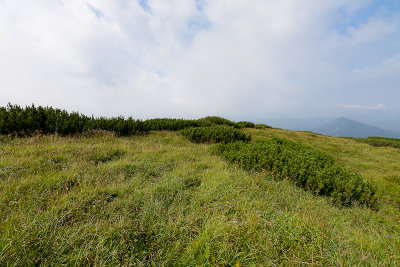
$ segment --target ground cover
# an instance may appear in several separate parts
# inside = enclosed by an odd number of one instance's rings
[[[252,129],[247,129],[246,132],[252,135],[253,140],[261,140],[274,136],[287,138],[294,141],[304,143],[327,153],[333,157],[340,164],[354,171],[358,172],[368,181],[372,182],[377,188],[377,192],[380,197],[380,202],[392,205],[395,210],[400,210],[400,166],[399,162],[400,154],[400,149],[389,147],[375,147],[365,143],[361,143],[348,138],[334,137],[330,137],[310,132],[292,131],[277,129],[260,130]]]
[[[380,265],[395,266],[400,264],[400,220],[397,200],[391,192],[383,188],[386,183],[395,184],[386,179],[383,173],[397,174],[395,161],[397,153],[393,148],[378,148],[352,141],[325,137],[310,134],[266,129],[262,130],[248,129],[254,139],[262,139],[272,134],[302,141],[328,152],[339,162],[359,172],[378,187],[378,194],[382,199],[377,210],[356,206],[344,207],[335,205],[326,197],[318,196],[297,187],[289,180],[277,181],[264,172],[249,172],[227,162],[219,156],[214,145],[192,143],[176,132],[154,132],[148,135],[116,138],[111,135],[99,135],[91,137],[61,137],[54,135],[12,139],[5,136],[0,137],[0,265],[18,266],[25,265],[151,265],[180,266],[315,265]],[[388,153],[385,157],[381,149]]]
[[[395,138],[377,137],[369,137],[365,138],[351,138],[354,140],[360,142],[369,144],[373,146],[380,147],[389,147],[400,148],[400,139]]]

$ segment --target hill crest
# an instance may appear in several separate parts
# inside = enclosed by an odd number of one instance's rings
[[[400,133],[384,129],[378,127],[363,123],[352,120],[345,117],[339,117],[328,122],[312,130],[315,131],[314,132],[330,136],[345,137],[361,137],[363,138],[373,136],[385,137],[394,138],[400,138]]]

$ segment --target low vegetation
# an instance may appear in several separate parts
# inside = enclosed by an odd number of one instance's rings
[[[358,142],[366,143],[376,147],[387,147],[400,148],[400,139],[395,138],[377,137],[369,137],[365,138],[351,138]]]
[[[0,266],[247,266],[400,266],[400,170],[398,165],[399,149],[390,147],[376,147],[345,138],[334,138],[310,133],[271,129],[268,125],[258,126],[243,122],[236,123],[219,117],[207,117],[199,120],[157,119],[142,121],[119,118],[93,118],[50,108],[28,107],[24,109],[12,105],[0,109],[0,189]],[[343,205],[333,204],[332,199]]]
[[[247,170],[265,171],[278,178],[293,180],[295,184],[319,195],[324,195],[332,197],[335,201],[346,205],[351,204],[354,200],[369,206],[374,206],[376,200],[374,187],[369,183],[364,182],[361,175],[343,168],[334,162],[332,157],[311,147],[291,141],[286,139],[273,137],[273,138],[253,143],[247,143],[240,142],[229,144],[220,144],[218,147],[219,152],[228,160]]]
[[[231,121],[227,119],[216,116],[209,116],[198,120],[201,122],[205,124],[209,124],[208,126],[213,125],[220,125],[231,126],[237,128],[237,124],[236,123]],[[206,126],[208,125],[204,125]]]
[[[251,122],[245,121],[241,121],[236,123],[237,128],[255,128],[255,124]]]
[[[243,132],[233,127],[229,126],[214,126],[210,127],[202,127],[192,128],[186,129],[181,131],[181,134],[191,141],[197,143],[228,143],[232,142],[241,141],[247,142],[251,140],[251,136],[247,135]]]
[[[155,119],[150,119],[146,121],[145,122],[146,128],[153,131],[166,130],[172,131],[176,131],[190,127],[197,127],[198,125],[195,120],[176,119],[162,118],[157,118]]]
[[[57,109],[50,107],[34,106],[34,105],[23,108],[17,105],[8,104],[8,107],[0,107],[0,134],[4,135],[9,134],[20,136],[26,136],[38,134],[58,134],[62,135],[81,134],[87,132],[99,130],[108,131],[112,132],[118,136],[125,136],[141,134],[146,134],[150,131],[156,131],[163,130],[176,131],[193,127],[203,127],[221,125],[229,126],[237,128],[254,128],[254,123],[242,121],[237,123],[221,117],[211,116],[196,120],[178,119],[162,118],[150,119],[145,121],[135,120],[131,117],[126,119],[122,116],[114,118],[109,118],[101,117],[99,118],[91,117],[75,112],[70,113],[65,110]]]
[[[11,139],[7,137],[1,138],[0,164],[0,266],[63,265],[80,265],[113,266],[117,265],[224,266],[273,265],[362,266],[369,265],[398,266],[400,262],[400,241],[399,210],[385,202],[380,203],[379,210],[367,209],[356,205],[345,208],[331,204],[328,198],[320,197],[298,188],[291,181],[274,179],[266,173],[247,172],[225,161],[206,144],[193,144],[175,132],[155,132],[145,136],[117,137],[99,133],[91,137],[62,137],[53,135]],[[258,130],[251,133],[262,140],[264,131]]]
[[[111,131],[120,136],[124,136],[147,133],[148,129],[142,121],[131,118],[125,119],[123,117],[111,118],[99,118],[89,117],[77,112],[69,113],[65,110],[55,109],[51,107],[35,107],[34,105],[23,108],[17,105],[10,104],[6,107],[0,107],[0,134],[10,134],[22,136],[37,134],[51,134],[56,133],[62,135],[78,134],[94,130],[102,130]]]
[[[330,137],[310,132],[292,131],[277,129],[260,130],[256,129],[244,129],[246,133],[251,134],[254,141],[267,139],[275,137],[285,138],[297,142],[305,144],[328,154],[333,157],[336,163],[353,171],[360,173],[366,181],[370,182],[376,187],[376,191],[379,198],[378,200],[379,208],[384,203],[391,203],[394,209],[400,210],[400,170],[398,161],[400,154],[400,149],[389,147],[375,147],[365,143],[358,142],[350,138],[334,137]]]
[[[273,128],[271,126],[264,124],[254,124],[256,125],[252,128],[260,129],[264,129]]]

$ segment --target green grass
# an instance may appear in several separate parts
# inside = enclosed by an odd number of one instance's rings
[[[217,149],[226,160],[238,165],[245,170],[263,172],[267,172],[277,179],[282,179],[291,180],[298,186],[317,195],[330,196],[335,203],[347,206],[352,205],[357,202],[371,208],[376,207],[376,202],[375,187],[370,183],[365,181],[361,175],[351,171],[335,163],[332,157],[326,153],[306,145],[283,138],[275,137],[251,143],[246,143],[240,142],[225,144],[219,144]]]
[[[374,265],[395,266],[400,264],[400,211],[395,189],[384,188],[388,185],[395,186],[400,169],[396,163],[400,152],[392,148],[378,148],[345,139],[323,137],[311,134],[267,129],[263,130],[248,129],[255,140],[274,134],[304,142],[327,152],[344,165],[363,174],[365,178],[378,186],[381,199],[378,211],[355,206],[345,208],[333,205],[328,198],[316,196],[297,187],[290,181],[276,181],[264,173],[248,172],[228,163],[218,156],[213,145],[191,143],[175,132],[157,132],[149,135],[118,138],[110,136],[84,137],[79,138],[50,136],[10,139],[3,136],[0,140],[0,266],[57,265],[124,265],[189,266],[308,265],[353,266]]]
[[[369,137],[365,138],[351,138],[354,140],[360,142],[369,144],[373,146],[380,147],[387,147],[400,148],[400,139],[395,138],[377,137]]]
[[[330,154],[338,162],[344,166],[363,175],[365,179],[373,183],[377,188],[382,203],[391,204],[395,209],[400,210],[400,166],[399,162],[400,154],[400,149],[389,147],[375,147],[368,144],[358,142],[351,139],[338,137],[329,137],[309,132],[291,131],[276,129],[261,130],[249,129],[246,131],[251,134],[254,140],[259,140],[267,137],[276,136],[284,137],[299,142],[305,143]]]

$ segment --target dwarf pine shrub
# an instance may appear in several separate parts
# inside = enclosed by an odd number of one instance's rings
[[[112,118],[106,118],[102,117],[98,118],[90,117],[84,115],[76,112],[69,113],[65,110],[55,109],[51,107],[44,107],[40,106],[36,107],[34,105],[23,108],[17,105],[8,104],[8,107],[0,107],[0,134],[29,135],[35,133],[48,134],[57,133],[61,135],[66,135],[86,132],[92,130],[100,130],[113,131],[117,136],[126,135],[130,135],[148,132],[143,122],[139,120],[135,120],[130,117],[126,119],[122,117]]]
[[[145,121],[144,123],[146,128],[149,130],[157,131],[162,130],[176,131],[192,127],[198,127],[202,125],[201,123],[196,120],[175,119],[167,118],[158,118],[154,119],[150,119]]]
[[[372,207],[376,203],[375,188],[369,183],[364,181],[360,174],[348,170],[335,163],[332,157],[318,150],[308,146],[288,140],[274,137],[270,139],[251,143],[238,142],[229,144],[222,144],[218,145],[218,149],[225,159],[236,164],[247,170],[264,171],[272,173],[275,177],[283,179],[291,179],[297,185],[320,195],[324,195],[332,197],[335,201],[345,205],[351,204],[354,200]]]
[[[187,128],[200,127],[214,126],[219,125],[225,125],[234,127],[238,129],[238,123],[233,122],[223,118],[215,116],[211,116],[195,120],[185,119],[160,118],[150,119],[143,122],[147,130],[158,131],[162,130],[177,131],[182,130]],[[251,125],[251,122],[246,122],[245,121],[246,125]]]
[[[258,129],[262,129],[273,128],[271,126],[264,124],[255,124],[255,127],[254,128]]]
[[[181,131],[181,134],[193,142],[198,143],[227,143],[239,141],[247,142],[250,141],[251,137],[247,135],[243,132],[233,127],[227,126],[208,126],[210,127],[205,127],[189,128]]]
[[[230,126],[237,128],[238,128],[236,124],[236,123],[224,118],[216,116],[207,116],[209,117],[205,117],[198,120],[198,122],[204,124],[203,126],[221,125]]]
[[[247,121],[241,121],[236,123],[237,128],[255,128],[255,124],[251,122]]]

